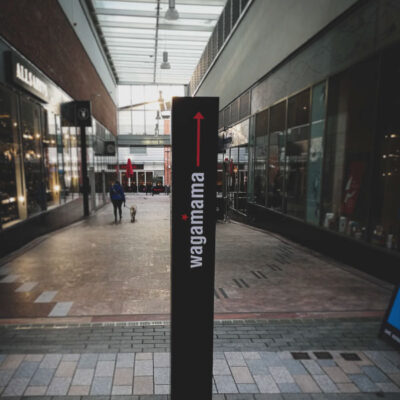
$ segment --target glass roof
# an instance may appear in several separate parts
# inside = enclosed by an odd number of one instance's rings
[[[192,75],[227,0],[175,0],[175,7],[180,17],[176,20],[169,20],[165,18],[165,14],[169,7],[168,0],[92,0],[102,37],[104,38],[105,46],[115,68],[118,82],[126,84],[148,83],[188,84]],[[160,69],[163,59],[163,52],[167,52],[170,69]]]

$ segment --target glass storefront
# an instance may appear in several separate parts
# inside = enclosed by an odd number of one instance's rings
[[[354,65],[346,70],[312,85],[253,115],[254,129],[250,130],[250,138],[245,144],[235,145],[235,136],[239,124],[228,129],[222,134],[232,136],[232,147],[219,157],[219,163],[226,156],[229,161],[227,168],[230,207],[246,213],[247,202],[253,203],[348,237],[392,250],[400,251],[400,121],[398,89],[400,85],[400,62],[398,56],[400,45],[396,45],[376,56]]]

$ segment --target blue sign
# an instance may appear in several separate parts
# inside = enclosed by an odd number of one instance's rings
[[[392,297],[391,301],[381,328],[381,337],[388,339],[395,347],[400,348],[400,285],[395,290],[395,291]]]

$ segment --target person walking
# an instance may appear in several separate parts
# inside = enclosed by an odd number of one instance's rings
[[[121,220],[122,216],[122,203],[126,204],[125,203],[125,196],[124,191],[120,183],[116,180],[110,189],[110,196],[113,206],[114,211],[115,223],[117,223],[117,209],[119,212],[119,220]]]

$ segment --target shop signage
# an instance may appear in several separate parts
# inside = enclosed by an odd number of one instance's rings
[[[90,127],[92,126],[91,109],[91,105],[90,101],[71,101],[73,102],[63,103],[61,107],[62,121],[62,126],[69,126]]]
[[[5,55],[9,58],[9,65],[11,65],[11,81],[15,84],[41,100],[45,102],[49,102],[49,94],[50,82],[44,75],[22,58],[14,53],[10,52]]]
[[[217,150],[218,138],[218,98],[196,98],[183,97],[173,99],[172,112],[172,175],[173,195],[172,202],[171,303],[171,400],[187,400],[189,392],[191,400],[211,400],[212,394],[213,327],[214,297],[216,194]]]
[[[395,348],[400,349],[400,286],[397,286],[394,292],[387,311],[382,325],[380,333],[381,337],[389,341]]]

